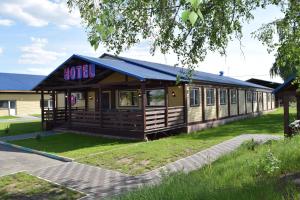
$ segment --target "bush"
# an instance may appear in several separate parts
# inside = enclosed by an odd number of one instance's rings
[[[273,175],[277,173],[280,169],[280,165],[281,161],[271,152],[271,149],[268,149],[268,150],[261,159],[260,158],[259,165],[260,171],[264,171],[263,172],[268,174],[269,175]]]

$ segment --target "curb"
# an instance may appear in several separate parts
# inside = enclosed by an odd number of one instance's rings
[[[72,162],[75,160],[73,159],[64,157],[55,155],[53,154],[48,153],[36,150],[21,146],[13,144],[8,143],[6,142],[0,141],[0,144],[3,145],[15,148],[28,152],[36,154],[50,158],[65,162]]]

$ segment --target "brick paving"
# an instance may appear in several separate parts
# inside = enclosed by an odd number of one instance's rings
[[[127,191],[129,191],[145,185],[155,184],[159,183],[162,177],[162,173],[167,172],[176,172],[180,171],[189,172],[200,168],[209,163],[214,161],[223,155],[232,151],[239,147],[244,141],[253,139],[262,143],[271,140],[277,140],[283,138],[279,136],[255,134],[244,134],[218,144],[190,156],[181,159],[149,172],[136,176],[131,176],[118,172],[75,162],[67,163],[38,170],[32,171],[30,173],[37,176],[65,186],[84,192],[89,195],[85,199],[96,199],[118,195]]]

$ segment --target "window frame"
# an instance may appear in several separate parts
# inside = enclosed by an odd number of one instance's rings
[[[247,103],[252,103],[253,97],[253,92],[251,91],[247,91],[246,96],[247,98],[246,99]]]
[[[230,104],[237,104],[238,99],[237,94],[237,89],[230,89]],[[234,97],[236,98],[233,98],[233,91],[235,95]]]
[[[227,105],[227,97],[228,99],[227,95],[228,97],[227,93],[227,89],[220,89],[219,91],[220,101],[220,105]],[[224,92],[225,92],[224,102],[221,101],[222,97],[221,93]]]
[[[133,90],[135,89],[131,90],[126,90],[127,89],[123,90],[118,90],[118,107],[126,108],[130,108],[132,107],[134,108],[139,107],[139,101],[138,90]],[[136,94],[137,98],[137,105],[121,105],[120,102],[120,94],[123,92],[136,92],[137,96]],[[132,98],[131,101],[133,100]]]
[[[256,103],[257,101],[257,92],[255,90],[252,94],[253,103]],[[254,97],[255,97],[255,98],[254,99]]]
[[[188,94],[190,94],[189,98],[190,102],[190,107],[200,107],[201,103],[200,92],[200,88],[194,87],[190,89],[190,93]],[[198,91],[198,105],[196,102],[196,92],[192,92],[194,91]],[[191,100],[192,99],[192,95],[193,93],[193,98],[194,100],[193,105]]]
[[[206,88],[206,106],[215,106],[215,88]],[[211,96],[213,97],[209,97],[208,95],[209,93],[213,95]],[[212,100],[211,101],[209,104],[208,99]],[[212,93],[210,92],[212,91]]]
[[[145,93],[146,91],[146,100],[145,104],[146,102],[146,107],[166,107],[166,103],[165,98],[166,92],[164,88],[151,88],[153,89],[150,88],[148,89],[146,89]],[[154,90],[162,90],[164,93],[164,97],[163,102],[164,100],[164,105],[148,105],[148,93],[149,91],[153,91]]]
[[[1,110],[9,109],[9,100],[0,100],[0,102],[6,102],[7,103],[7,107],[0,107],[0,111]]]

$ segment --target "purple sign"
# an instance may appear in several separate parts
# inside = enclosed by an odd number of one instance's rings
[[[95,69],[95,65],[93,64],[86,64],[84,65],[74,66],[70,67],[66,67],[64,70],[64,80],[79,80],[83,79],[94,78],[96,73]]]

